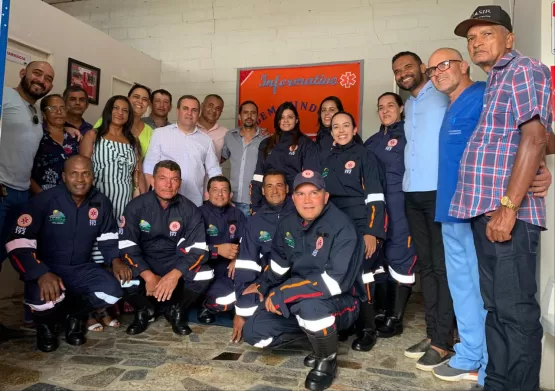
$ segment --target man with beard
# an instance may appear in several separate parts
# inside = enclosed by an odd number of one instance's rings
[[[239,108],[239,115],[241,122],[241,126],[226,133],[222,153],[222,159],[231,159],[231,183],[233,195],[232,201],[246,216],[250,215],[250,182],[253,176],[257,164],[259,146],[262,140],[267,137],[261,128],[256,127],[256,123],[258,115],[258,107],[254,101],[244,101]]]
[[[411,93],[405,104],[405,133],[407,141],[404,153],[405,159],[405,170],[402,189],[405,193],[405,208],[411,234],[417,253],[416,268],[420,275],[424,304],[427,338],[405,350],[405,356],[419,359],[415,367],[425,371],[429,371],[449,359],[449,349],[452,342],[452,328],[454,317],[453,306],[447,281],[441,224],[435,222],[436,197],[438,171],[439,133],[443,118],[449,102],[448,97],[437,90],[425,74],[426,66],[422,62],[419,56],[411,52],[402,52],[395,55],[392,60],[392,67],[397,84],[402,89]]]
[[[222,150],[224,143],[224,138],[228,130],[228,129],[220,125],[218,121],[222,113],[224,106],[224,101],[218,94],[208,94],[202,102],[200,115],[197,126],[200,130],[211,138],[214,144],[214,149],[219,162],[222,154]]]
[[[19,215],[21,207],[28,201],[31,173],[36,152],[43,135],[41,111],[35,103],[50,92],[53,86],[54,71],[51,65],[44,61],[35,61],[28,64],[26,68],[20,71],[21,81],[17,88],[4,88],[3,92],[2,113],[2,127],[0,137],[0,268],[7,255],[4,244],[13,223]],[[0,325],[0,342],[20,335]]]
[[[150,116],[142,118],[143,122],[148,125],[153,129],[167,126],[172,124],[168,120],[168,113],[170,112],[172,105],[172,95],[168,91],[163,89],[159,89],[152,92],[151,97],[151,112]]]
[[[65,89],[63,93],[63,97],[66,107],[66,120],[65,127],[72,127],[79,130],[83,136],[88,130],[92,129],[92,125],[83,119],[83,115],[88,107],[88,93],[80,86],[74,85]]]

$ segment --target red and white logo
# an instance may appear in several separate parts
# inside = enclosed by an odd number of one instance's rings
[[[348,169],[349,170],[354,168],[356,164],[354,161],[348,161],[345,165],[345,169]]]
[[[322,248],[324,243],[324,241],[323,237],[319,237],[316,242],[316,250],[318,250]]]
[[[180,223],[176,221],[170,223],[169,228],[171,232],[177,232],[180,228]]]
[[[97,209],[95,208],[90,208],[88,214],[88,215],[91,220],[95,220],[97,219],[99,214]]]
[[[355,85],[356,83],[356,74],[355,74],[351,72],[346,72],[340,76],[340,86],[344,87],[345,88],[350,88],[350,87]]]
[[[31,215],[27,214],[23,214],[18,218],[17,223],[17,225],[24,228],[30,226],[32,222],[32,218]]]
[[[118,224],[119,228],[124,228],[126,221],[124,216],[120,216]]]
[[[291,145],[289,148],[290,152],[293,152],[297,150],[298,149],[298,145]]]
[[[387,145],[389,146],[387,147],[393,147],[397,145],[398,144],[398,140],[396,139],[392,139],[390,140],[389,140]]]
[[[306,170],[302,172],[302,176],[306,178],[312,178],[314,176],[314,172],[311,170]]]
[[[229,226],[229,232],[231,235],[235,234],[236,230],[236,226],[233,224]]]

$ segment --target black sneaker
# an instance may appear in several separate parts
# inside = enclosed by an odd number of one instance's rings
[[[426,352],[429,348],[431,344],[432,343],[425,339],[420,342],[412,346],[405,350],[404,355],[409,358],[418,359],[422,357]]]
[[[451,355],[449,354],[443,357],[441,357],[440,353],[431,347],[430,347],[422,357],[418,360],[416,364],[416,368],[425,371],[429,372],[446,362],[450,359]]]

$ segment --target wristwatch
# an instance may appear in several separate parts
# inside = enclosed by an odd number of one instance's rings
[[[505,195],[501,199],[501,205],[510,209],[514,211],[514,212],[518,212],[519,208],[519,206],[515,205],[510,199],[509,197]]]

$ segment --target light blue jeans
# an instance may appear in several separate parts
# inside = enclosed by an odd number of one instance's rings
[[[250,204],[248,203],[242,203],[234,202],[234,205],[247,217],[251,216],[250,211]]]
[[[442,233],[445,251],[446,269],[449,288],[451,293],[461,342],[456,344],[454,348],[456,354],[450,360],[449,365],[454,368],[465,370],[475,370],[479,368],[478,384],[484,385],[485,374],[488,358],[485,336],[485,324],[486,312],[480,290],[478,263],[474,241],[470,223],[442,223]]]

